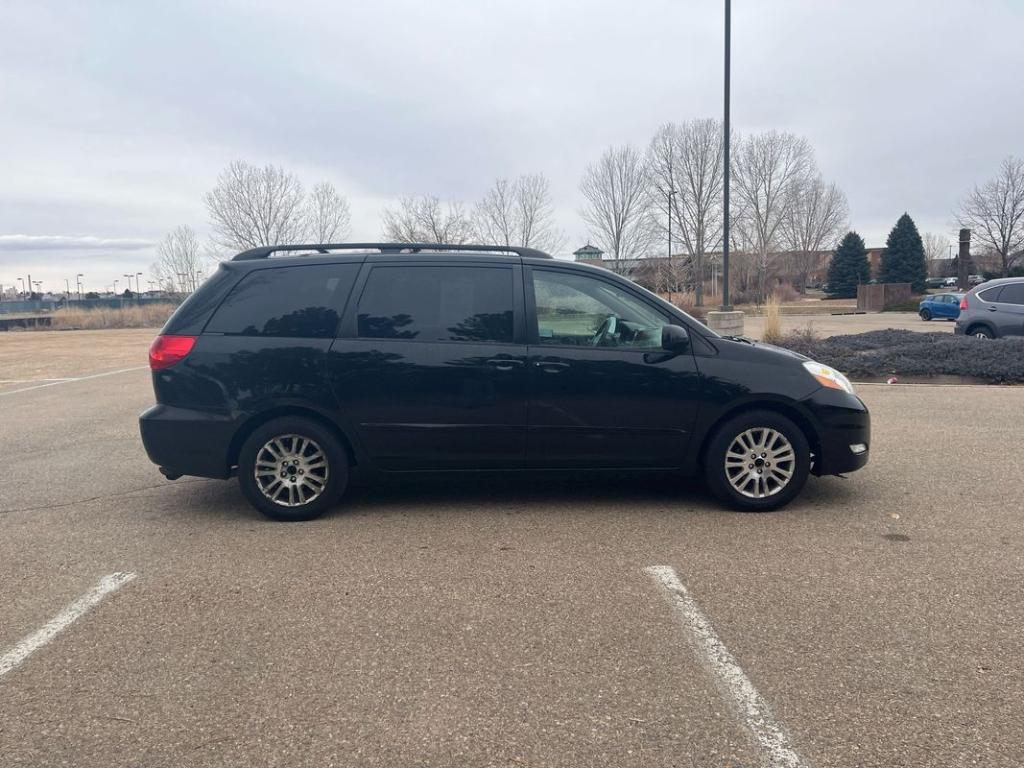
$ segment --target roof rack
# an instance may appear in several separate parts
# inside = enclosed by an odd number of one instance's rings
[[[423,251],[434,252],[456,251],[461,252],[477,252],[514,253],[522,257],[552,259],[551,255],[533,248],[511,246],[433,243],[391,243],[302,244],[266,246],[249,249],[234,256],[231,261],[243,261],[265,259],[278,252],[313,251],[322,254],[340,250],[377,250],[383,253],[418,253]]]

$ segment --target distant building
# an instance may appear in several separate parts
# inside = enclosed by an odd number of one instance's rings
[[[605,252],[588,243],[587,244],[573,252],[574,260],[578,262],[600,262],[603,258]]]

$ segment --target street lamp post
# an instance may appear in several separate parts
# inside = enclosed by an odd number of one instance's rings
[[[667,192],[668,214],[668,244],[667,263],[666,263],[670,286],[674,282],[674,277],[672,259],[672,198],[678,193],[674,188],[670,188]],[[672,301],[672,289],[669,287],[669,300]]]
[[[25,283],[24,278],[20,277],[17,278],[21,285],[21,292],[23,295],[26,293],[25,288]]]
[[[141,285],[140,280],[143,274],[142,272],[137,272],[135,276],[136,276],[136,290],[137,294],[141,294]]]
[[[730,118],[731,39],[731,0],[725,0],[724,76],[723,146],[723,236],[722,311],[731,311],[729,277],[730,203],[730,145],[731,141]]]
[[[76,276],[76,284],[78,295],[79,302],[82,300],[82,286],[81,279],[85,275],[79,272]]]

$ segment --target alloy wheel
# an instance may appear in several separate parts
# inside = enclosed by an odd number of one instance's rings
[[[733,489],[745,497],[759,499],[770,497],[782,491],[790,482],[796,470],[796,455],[792,445],[783,433],[771,428],[751,428],[737,435],[729,446],[724,459],[726,477]]]
[[[265,443],[256,454],[254,473],[257,486],[263,496],[275,504],[290,507],[303,506],[317,499],[325,490],[329,474],[329,466],[326,454],[317,442],[303,435],[287,434],[274,437]]]

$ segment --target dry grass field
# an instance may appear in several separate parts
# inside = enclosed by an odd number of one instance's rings
[[[62,330],[115,329],[122,328],[160,328],[176,308],[174,303],[155,303],[118,308],[102,308],[86,309],[71,307],[57,310],[52,313],[51,329]]]

